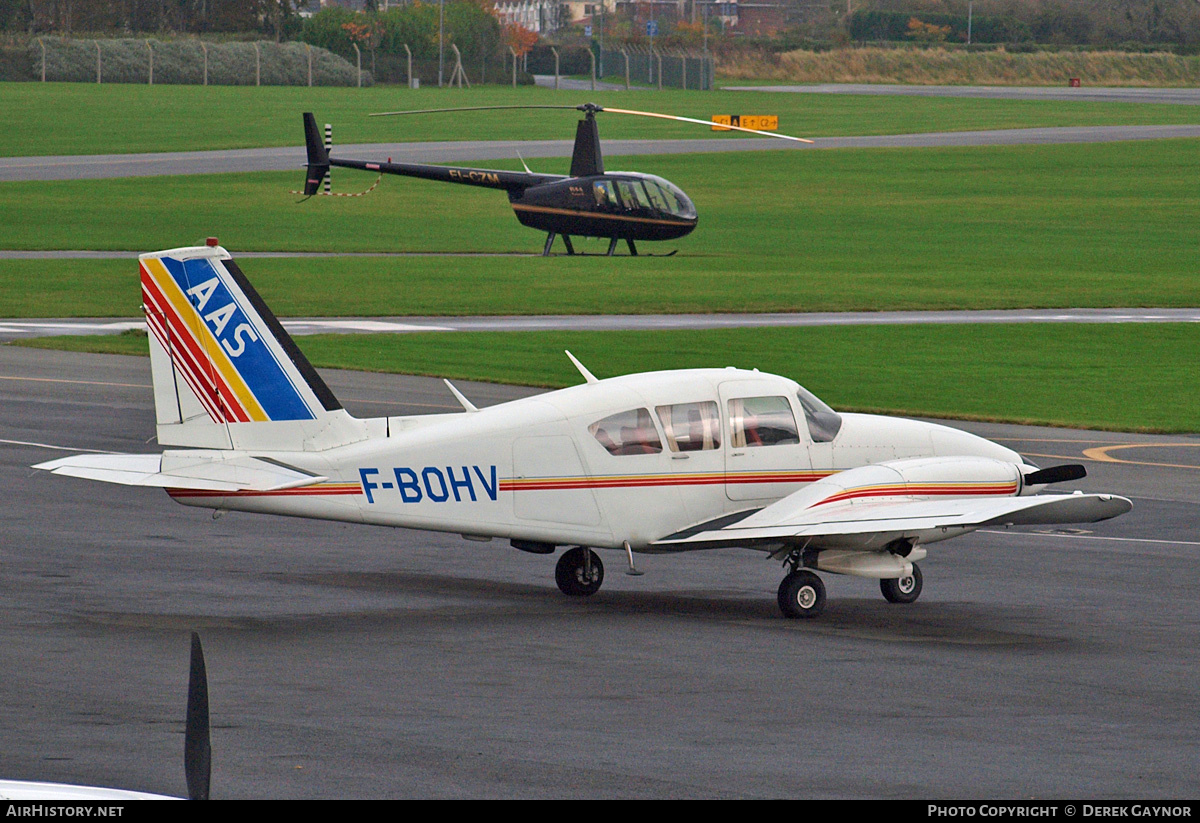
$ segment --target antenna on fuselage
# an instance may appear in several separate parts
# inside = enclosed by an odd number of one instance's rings
[[[595,383],[599,382],[597,378],[567,349],[565,352],[567,356],[585,379],[586,383]]]
[[[443,381],[463,407],[466,412],[477,412],[478,408],[465,397],[447,378]]]

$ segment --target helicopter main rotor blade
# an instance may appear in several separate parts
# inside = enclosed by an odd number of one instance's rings
[[[751,129],[738,126],[719,124],[709,121],[680,116],[641,111],[604,107],[600,111],[652,117],[693,123],[710,126],[717,126],[721,129],[725,129],[751,133],[763,136],[805,143],[813,143],[813,140],[775,133]]]
[[[496,106],[484,106],[460,107],[419,110],[410,110],[374,113],[367,116],[390,116],[416,114],[473,111],[527,109],[556,109],[563,110],[568,109],[577,110],[581,107],[568,105],[500,105]]]
[[[567,105],[511,105],[458,107],[437,109],[415,110],[373,113],[368,116],[384,116],[452,112],[502,110],[540,109],[571,110],[583,111],[590,116],[595,113],[606,112],[651,117],[717,127],[722,130],[730,130],[804,143],[814,143],[808,139],[732,125],[718,124],[711,121],[674,115],[599,106],[593,103],[575,106]]]

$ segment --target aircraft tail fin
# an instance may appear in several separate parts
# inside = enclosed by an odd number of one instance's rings
[[[313,113],[307,111],[303,116],[305,132],[307,159],[304,192],[305,196],[313,196],[317,193],[322,182],[330,170],[329,156],[326,150]]]
[[[362,439],[361,424],[350,417],[224,248],[215,245],[175,249],[143,255],[139,258],[144,312],[147,319],[159,444],[221,449],[236,448],[318,450]]]

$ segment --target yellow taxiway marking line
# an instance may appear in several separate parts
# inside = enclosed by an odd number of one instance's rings
[[[1110,450],[1141,448],[1160,448],[1183,447],[1200,448],[1200,443],[1177,443],[1112,444],[1107,446],[1085,449],[1079,454],[1057,454],[1026,452],[1020,453],[1028,457],[1070,460],[1077,460],[1081,459],[1130,465],[1138,465],[1168,468],[1178,468],[1200,470],[1200,464],[1181,464],[1147,461],[1126,460],[1114,457],[1108,454]],[[1061,441],[1065,442],[1105,442],[1103,441]]]
[[[1150,443],[1146,444],[1122,444],[1083,450],[1083,455],[1095,461],[1140,465],[1181,468],[1200,469],[1200,465],[1176,464],[1143,461],[1125,460],[1111,456],[1108,452],[1114,450],[1119,450],[1141,448],[1167,448],[1190,447],[1195,448],[1200,447],[1200,443]]]

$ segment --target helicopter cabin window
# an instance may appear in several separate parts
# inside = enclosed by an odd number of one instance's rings
[[[643,407],[608,416],[590,425],[588,429],[595,439],[612,455],[655,454],[662,452],[662,446],[650,412]]]
[[[814,395],[801,387],[798,392],[798,399],[805,413],[807,424],[813,443],[831,442],[841,429],[842,417]]]
[[[786,445],[799,444],[799,435],[794,414],[787,398],[780,396],[734,398],[728,401],[730,429],[730,443],[733,448]]]
[[[593,182],[593,191],[596,202],[599,207],[606,210],[620,207],[611,181],[604,180]]]
[[[654,181],[646,180],[644,183],[653,207],[661,213],[667,214],[673,211],[668,203],[668,201],[660,187]]]
[[[670,450],[674,452],[685,452],[716,449],[720,447],[720,423],[717,403],[710,401],[660,406],[655,408],[663,427]]]
[[[626,210],[650,209],[650,203],[644,188],[638,181],[631,181],[617,180],[616,184],[622,201]]]

